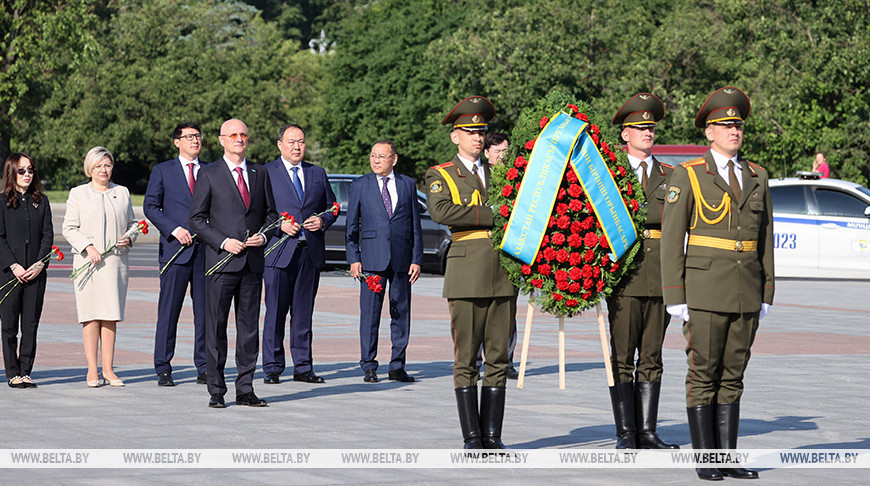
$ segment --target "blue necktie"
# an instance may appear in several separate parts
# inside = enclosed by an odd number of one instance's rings
[[[298,176],[299,167],[292,167],[292,181],[296,191],[298,197],[300,202],[302,202],[304,193],[301,181]]]

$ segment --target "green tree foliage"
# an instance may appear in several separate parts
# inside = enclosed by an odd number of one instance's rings
[[[263,163],[273,160],[279,154],[275,145],[278,127],[291,121],[306,125],[317,117],[320,56],[298,50],[297,43],[279,36],[274,24],[263,22],[257,10],[240,2],[205,0],[182,4],[169,0],[149,2],[122,2],[101,33],[101,50],[95,61],[81,65],[41,108],[38,127],[27,140],[48,171],[52,188],[66,187],[82,182],[81,161],[88,148],[102,144],[111,150],[118,161],[115,180],[142,192],[152,165],[177,154],[170,137],[173,126],[182,121],[199,122],[204,134],[203,160],[214,160],[222,154],[217,138],[221,123],[230,117],[246,121],[251,135],[248,159]]]
[[[2,0],[0,4],[0,163],[4,162],[10,151],[16,134],[12,120],[32,117],[41,100],[50,94],[57,85],[62,84],[65,75],[83,61],[88,59],[97,44],[90,31],[98,20],[91,8],[91,2],[82,0]],[[16,143],[15,150],[22,150]]]

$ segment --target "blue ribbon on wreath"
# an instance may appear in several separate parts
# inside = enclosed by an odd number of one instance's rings
[[[502,241],[501,250],[527,264],[534,262],[538,252],[550,218],[564,172],[569,165],[575,172],[591,204],[612,249],[611,257],[614,261],[619,259],[637,239],[634,223],[617,186],[600,152],[586,132],[587,123],[560,112],[549,121],[540,134],[533,150]]]

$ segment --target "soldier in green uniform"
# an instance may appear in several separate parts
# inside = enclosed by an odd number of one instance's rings
[[[504,449],[501,437],[508,363],[508,345],[514,288],[500,264],[498,253],[494,251],[490,230],[493,224],[493,210],[486,205],[490,171],[489,166],[480,160],[487,123],[494,115],[493,105],[485,97],[473,96],[461,101],[447,116],[441,124],[452,124],[451,141],[457,145],[458,153],[452,161],[430,168],[425,175],[428,192],[428,208],[433,221],[450,226],[452,233],[452,243],[447,256],[443,295],[448,301],[451,317],[451,330],[455,348],[454,377],[455,391],[465,448]],[[478,400],[476,359],[482,343],[484,347],[485,371],[478,412]]]
[[[670,182],[664,212],[661,248],[663,294],[668,313],[686,322],[683,327],[689,368],[686,380],[687,413],[693,449],[736,449],[739,420],[739,404],[743,389],[743,378],[758,325],[772,304],[774,289],[773,218],[767,171],[737,155],[743,140],[743,122],[750,112],[749,98],[737,88],[725,87],[713,93],[700,109],[695,122],[711,143],[711,149],[701,158],[685,162],[676,167]],[[741,468],[702,468],[695,469],[701,479],[717,480],[723,477],[758,478],[757,472]]]
[[[615,385],[609,389],[617,431],[617,449],[633,448],[656,449],[679,448],[675,445],[664,443],[656,434],[657,415],[663,369],[662,346],[670,316],[666,312],[662,297],[660,245],[662,214],[668,183],[674,167],[657,161],[652,155],[656,124],[664,117],[664,106],[658,98],[649,93],[639,93],[627,101],[615,115],[612,125],[622,127],[621,138],[625,141],[629,162],[642,184],[647,206],[647,215],[641,248],[635,260],[638,268],[629,276],[625,277],[607,300],[611,337],[611,354]]]

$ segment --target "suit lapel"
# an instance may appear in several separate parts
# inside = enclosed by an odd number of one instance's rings
[[[221,177],[235,195],[234,198],[244,210],[244,201],[243,201],[236,182],[232,173],[235,171],[230,170],[224,159],[220,159],[217,163],[222,164],[219,172],[223,175]],[[250,195],[250,188],[249,193]]]
[[[250,210],[254,205],[254,200],[258,192],[253,190],[252,188],[256,187],[258,179],[260,172],[259,168],[254,164],[249,161],[246,163],[247,169],[248,179],[249,205],[246,212]]]
[[[485,193],[482,189],[478,180],[477,177],[468,170],[462,160],[457,156],[454,157],[454,166],[456,170],[456,173],[462,183],[468,186],[473,190],[476,190],[481,193],[482,198],[485,198]],[[486,174],[485,169],[483,174]]]
[[[658,161],[653,157],[653,165],[648,179],[647,186],[644,192],[648,199],[655,191],[665,180],[666,174]]]
[[[755,189],[759,185],[756,171],[749,165],[745,159],[739,158],[742,169],[742,180],[743,186],[742,195],[739,207],[742,207],[748,199],[750,195]]]

